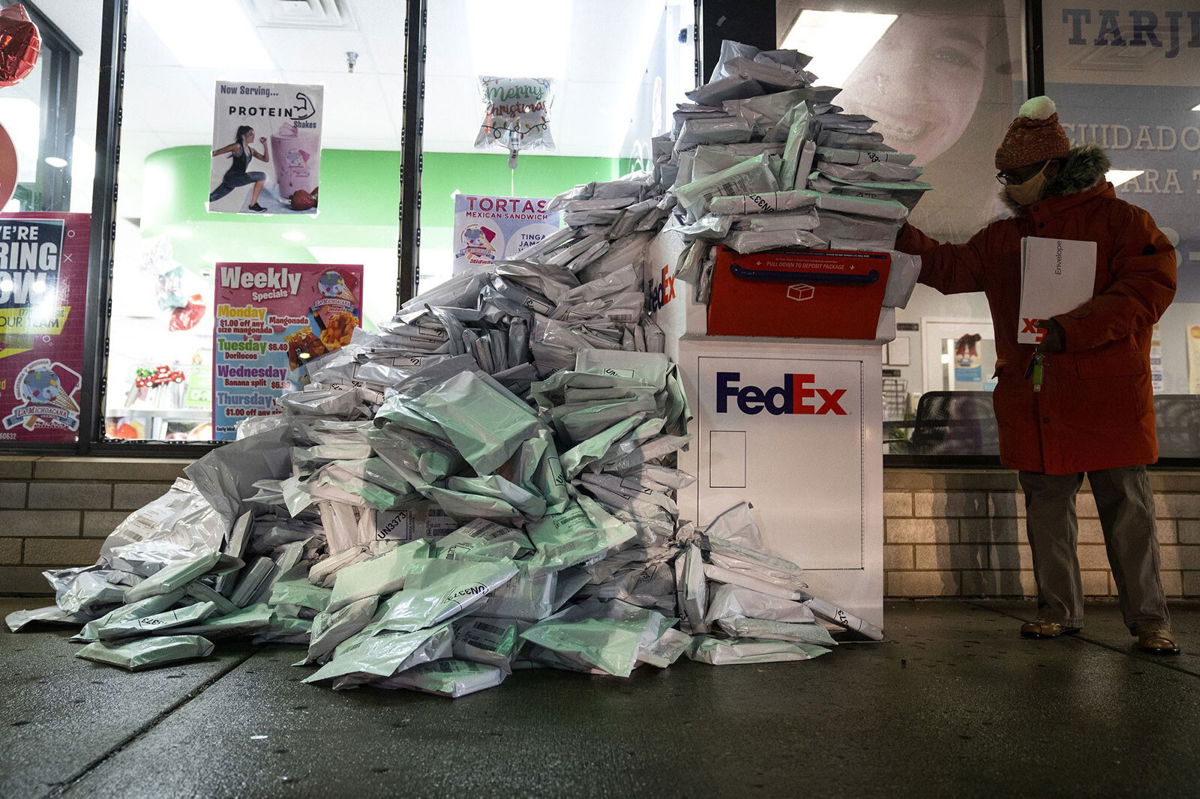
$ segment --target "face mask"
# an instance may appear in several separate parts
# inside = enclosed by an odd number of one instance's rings
[[[1039,172],[1021,184],[1007,185],[1004,190],[1007,197],[1012,201],[1022,206],[1028,206],[1038,201],[1041,197],[1046,181],[1045,171],[1048,161]]]

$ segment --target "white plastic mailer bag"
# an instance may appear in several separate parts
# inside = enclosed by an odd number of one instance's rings
[[[441,659],[406,670],[385,679],[373,682],[377,688],[404,688],[451,698],[456,698],[500,685],[508,675],[505,671],[495,666],[459,659]]]
[[[880,641],[884,639],[884,633],[882,629],[871,623],[827,601],[814,597],[810,597],[805,602],[817,616],[851,631],[860,633],[870,639]]]
[[[740,571],[734,571],[715,564],[704,564],[704,575],[709,579],[718,582],[739,586],[787,600],[802,601],[811,598],[810,594],[790,581],[781,584],[765,579],[761,579]]]
[[[228,524],[189,480],[178,479],[164,495],[133,512],[109,535],[101,546],[101,556],[114,566],[148,576],[166,565],[220,549]]]
[[[825,628],[819,622],[801,623],[791,623],[747,618],[743,616],[734,615],[725,617],[717,621],[715,627],[732,637],[746,639],[776,640],[825,646],[833,646],[837,643]]]
[[[751,639],[737,640],[720,639],[710,636],[700,636],[693,639],[692,649],[688,653],[692,660],[713,665],[732,665],[809,660],[828,653],[832,650],[817,645],[782,641],[771,641]]]
[[[132,671],[136,671],[192,659],[207,657],[214,650],[214,645],[204,638],[194,635],[173,635],[145,638],[113,645],[97,642],[86,645],[76,653],[76,657],[123,668]]]
[[[708,631],[706,619],[706,610],[708,602],[708,591],[705,566],[700,548],[694,544],[690,544],[677,559],[677,574],[680,609],[686,622],[692,633],[704,633]]]
[[[735,585],[721,584],[715,587],[709,602],[706,620],[711,624],[720,619],[737,616],[790,623],[814,623],[816,618],[811,609],[803,603],[784,599]]]
[[[676,189],[675,194],[681,207],[685,209],[692,219],[699,219],[708,209],[708,202],[715,196],[741,195],[781,190],[777,176],[771,167],[765,154],[742,162],[737,165],[689,183]]]
[[[125,602],[129,603],[160,594],[169,593],[183,587],[216,568],[221,558],[221,552],[213,551],[174,564],[161,570],[129,589],[125,593]]]
[[[709,209],[711,213],[725,215],[766,214],[814,207],[818,196],[817,192],[804,189],[799,190],[764,192],[746,195],[715,197],[710,200]]]
[[[677,629],[668,628],[650,645],[639,650],[638,657],[640,661],[659,668],[666,668],[671,665],[690,648],[692,640],[691,636]]]
[[[100,640],[99,629],[108,624],[119,624],[164,612],[177,604],[184,597],[185,591],[181,589],[170,593],[151,597],[118,607],[104,616],[89,622],[70,640],[88,642]]]

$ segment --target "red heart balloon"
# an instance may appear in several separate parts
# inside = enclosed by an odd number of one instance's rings
[[[304,190],[298,190],[291,196],[291,208],[295,211],[305,211],[317,207],[317,200],[313,195]]]
[[[19,3],[0,10],[0,87],[12,86],[24,79],[33,69],[39,56],[41,42],[39,30],[29,17],[23,5]]]

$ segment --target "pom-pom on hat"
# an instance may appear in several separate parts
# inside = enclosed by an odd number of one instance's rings
[[[1038,96],[1028,100],[1020,107],[1018,115],[1010,125],[1002,142],[995,155],[995,167],[1003,172],[1052,159],[1066,157],[1070,150],[1070,142],[1059,122],[1055,104],[1048,96]]]

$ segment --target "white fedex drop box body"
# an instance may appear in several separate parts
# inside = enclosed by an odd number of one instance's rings
[[[706,336],[706,306],[693,300],[693,287],[671,277],[683,242],[678,237],[662,233],[651,245],[647,262],[648,294],[654,294],[655,317],[666,333],[668,354],[677,362],[694,417],[689,426],[692,442],[679,456],[679,467],[698,477],[693,485],[679,492],[680,516],[703,527],[738,502],[749,501],[769,549],[805,568],[810,592],[883,628],[882,345],[895,337],[895,309],[883,308],[875,341]]]

